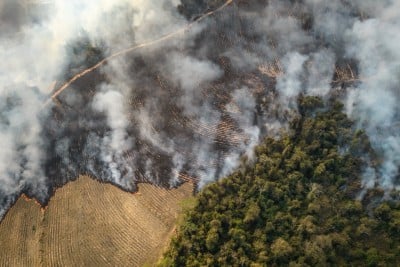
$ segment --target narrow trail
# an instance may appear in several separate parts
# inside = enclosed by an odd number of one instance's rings
[[[97,69],[109,61],[120,56],[136,50],[154,45],[162,42],[172,38],[178,35],[183,34],[186,32],[194,25],[208,17],[222,10],[232,3],[234,0],[227,0],[223,5],[216,9],[208,12],[198,18],[184,27],[163,36],[157,39],[148,41],[143,43],[134,45],[125,49],[114,53],[100,61],[95,65],[80,72],[74,76],[64,84],[56,90],[44,104],[44,107],[51,103],[55,99],[74,82],[84,76],[93,71]]]

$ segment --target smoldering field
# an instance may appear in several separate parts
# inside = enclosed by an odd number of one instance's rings
[[[361,155],[366,163],[362,186],[366,188],[379,187],[387,191],[398,189],[400,154],[399,117],[400,83],[400,0],[374,1],[370,0],[234,1],[219,11],[196,22],[202,15],[223,5],[224,1],[201,1],[173,0],[151,1],[131,0],[61,1],[5,0],[0,3],[0,197],[1,216],[22,191],[44,203],[55,188],[82,174],[88,174],[100,180],[112,183],[126,190],[135,190],[136,182],[143,181],[165,186],[175,186],[184,179],[194,179],[201,186],[228,174],[240,164],[241,156],[251,159],[253,147],[266,135],[278,136],[290,119],[297,115],[297,99],[299,95],[315,95],[327,100],[332,97],[339,98],[345,105],[347,113],[360,129],[365,129],[379,158],[379,162],[372,162],[367,155]],[[47,105],[52,93],[76,74],[118,51],[154,40],[180,30],[178,34],[113,58],[95,70],[76,80]]]

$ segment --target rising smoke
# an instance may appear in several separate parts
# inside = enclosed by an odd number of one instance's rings
[[[382,158],[382,164],[366,167],[363,185],[367,188],[379,186],[387,190],[398,189],[400,158],[399,112],[400,90],[400,2],[395,0],[377,1],[314,0],[294,1],[234,1],[221,10],[194,23],[202,15],[222,5],[223,1],[164,0],[160,1],[129,0],[63,1],[5,0],[0,3],[0,197],[0,216],[19,193],[24,192],[45,203],[53,189],[84,173],[114,184],[126,190],[134,190],[138,180],[172,187],[184,179],[195,179],[200,186],[226,175],[239,165],[241,156],[252,157],[252,149],[264,135],[277,135],[297,111],[296,100],[299,94],[317,95],[326,99],[335,91],[340,91],[348,113],[370,136],[373,146]],[[71,77],[108,56],[127,48],[149,42],[183,28],[181,33],[117,56],[74,82],[47,105],[50,95]]]

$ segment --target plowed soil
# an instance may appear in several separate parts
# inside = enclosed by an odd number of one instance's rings
[[[139,184],[138,193],[133,194],[125,192],[109,184],[103,184],[87,177],[83,176],[59,189],[51,199],[48,206],[44,210],[34,201],[22,196],[9,211],[0,224],[0,266],[141,266],[145,264],[153,265],[159,257],[174,231],[174,226],[181,209],[180,203],[191,196],[193,189],[192,184],[186,183],[176,189],[168,190],[147,184]]]

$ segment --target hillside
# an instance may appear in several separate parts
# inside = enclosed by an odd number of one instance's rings
[[[192,184],[186,183],[176,189],[168,190],[146,184],[140,184],[138,193],[133,194],[122,191],[114,186],[100,183],[85,176],[83,176],[59,189],[51,199],[47,208],[43,211],[34,201],[22,196],[9,211],[0,225],[0,266],[140,266],[147,262],[154,262],[160,255],[162,250],[172,234],[176,220],[181,208],[180,203],[191,196],[193,189]]]
[[[352,130],[352,123],[341,110],[343,105],[334,101],[324,107],[322,100],[313,96],[299,99],[299,111],[301,115],[292,122],[290,132],[278,139],[268,138],[256,148],[257,160],[251,165],[247,166],[218,182],[209,185],[198,195],[196,206],[187,215],[160,266],[375,266],[400,266],[400,206],[398,201],[389,201],[399,197],[398,192],[394,190],[390,196],[377,189],[362,192],[360,185],[361,172],[364,166],[365,155],[369,155],[373,160],[378,160],[371,149],[367,136],[361,131]],[[360,192],[366,193],[362,199]]]

